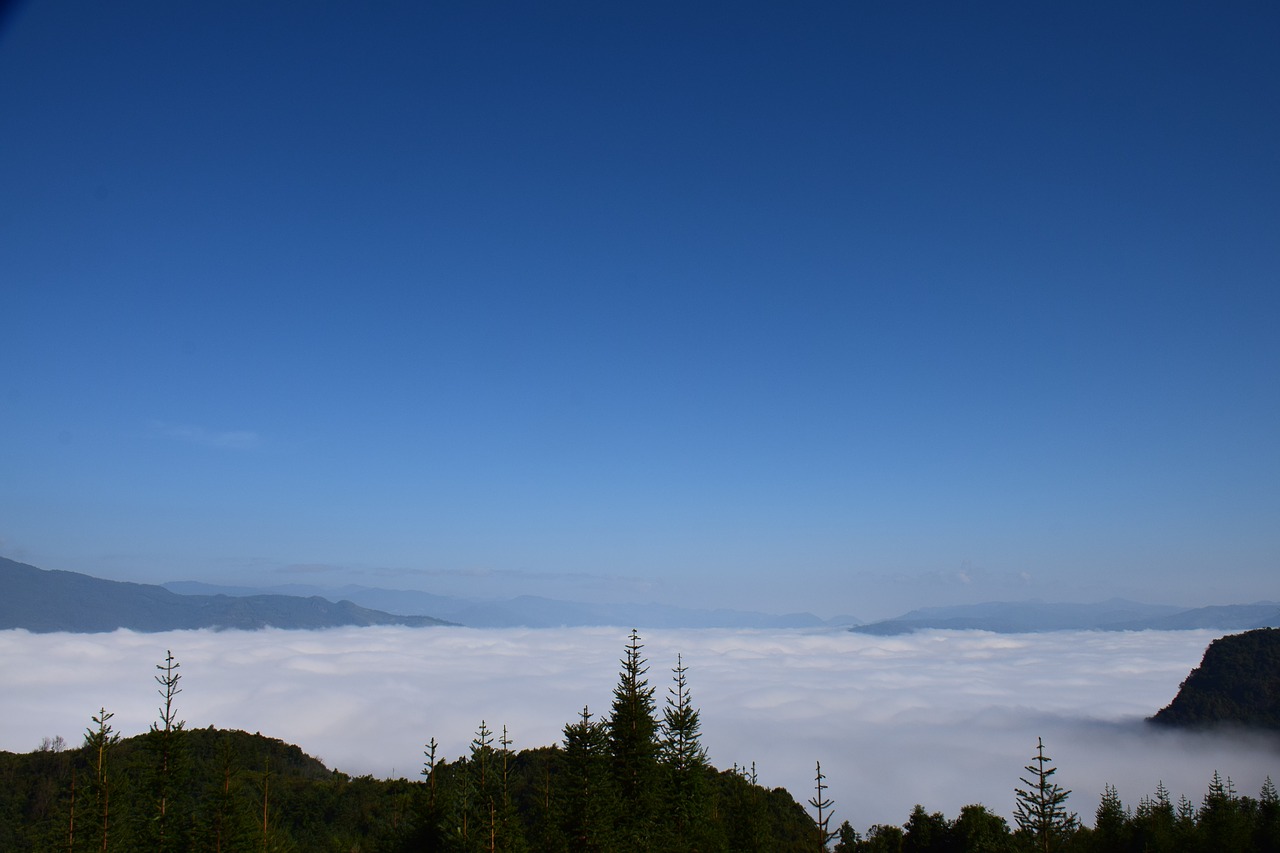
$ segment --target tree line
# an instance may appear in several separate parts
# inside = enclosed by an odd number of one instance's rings
[[[820,763],[815,765],[814,790],[806,809],[785,789],[760,786],[753,764],[719,771],[709,763],[684,661],[678,656],[660,709],[638,632],[630,632],[608,712],[599,716],[586,707],[565,727],[557,745],[516,750],[507,728],[480,721],[466,754],[448,761],[433,737],[425,745],[420,780],[348,777],[278,740],[236,731],[188,728],[177,714],[181,666],[170,651],[155,670],[160,703],[157,719],[144,734],[124,739],[113,729],[111,712],[99,708],[77,749],[54,737],[30,755],[0,754],[0,851],[127,851],[236,853],[290,851],[459,851],[463,853],[558,853],[762,851],[818,853],[966,853],[970,851],[1106,852],[1225,851],[1280,851],[1280,803],[1269,778],[1257,799],[1238,794],[1230,780],[1215,775],[1199,807],[1183,797],[1175,805],[1163,785],[1130,810],[1108,785],[1089,828],[1066,807],[1070,793],[1054,782],[1056,770],[1041,741],[1015,788],[1014,825],[978,804],[964,807],[953,821],[917,805],[902,825],[874,825],[860,835],[847,820],[832,829],[834,801]]]

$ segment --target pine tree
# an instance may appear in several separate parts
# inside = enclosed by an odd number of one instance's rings
[[[108,761],[112,746],[120,740],[108,721],[115,715],[100,708],[98,715],[90,717],[96,727],[85,730],[84,749],[91,763],[91,778],[90,795],[95,808],[94,820],[97,837],[94,849],[104,853],[112,849],[112,816],[111,809],[112,777],[109,772]]]
[[[860,841],[858,833],[846,819],[840,825],[836,831],[836,844],[833,849],[834,853],[856,853]]]
[[[1121,801],[1115,786],[1107,782],[1095,815],[1094,830],[1095,846],[1102,850],[1125,850],[1129,817]]]
[[[517,853],[526,849],[520,818],[514,806],[511,794],[511,767],[513,755],[511,748],[513,742],[509,735],[507,727],[503,725],[497,756],[500,760],[500,797],[495,808],[496,823],[492,837],[493,849],[505,853]]]
[[[260,812],[259,819],[255,820],[258,836],[257,849],[265,853],[272,853],[281,849],[285,840],[277,830],[276,825],[277,819],[271,803],[271,783],[272,775],[270,767],[270,753],[263,757],[264,761],[262,773],[259,780],[260,802]]]
[[[425,786],[425,802],[402,840],[404,850],[435,850],[444,848],[445,824],[445,814],[442,777],[446,763],[438,757],[439,744],[433,736],[424,747],[424,764],[421,773]]]
[[[1244,850],[1250,842],[1250,830],[1248,818],[1230,779],[1224,781],[1219,773],[1215,771],[1199,812],[1197,824],[1198,834],[1207,845],[1219,850]]]
[[[1078,823],[1077,817],[1067,812],[1064,804],[1071,792],[1062,788],[1051,780],[1057,769],[1048,764],[1052,759],[1045,755],[1042,739],[1038,738],[1037,752],[1025,769],[1034,779],[1020,777],[1020,781],[1028,788],[1016,788],[1015,819],[1021,831],[1033,840],[1035,847],[1043,853],[1048,853],[1059,845],[1061,841],[1074,831]]]
[[[658,747],[659,760],[666,772],[667,812],[670,828],[678,848],[696,847],[706,815],[706,775],[708,768],[706,751],[700,740],[700,713],[693,706],[686,678],[687,669],[678,654],[677,665],[673,670],[674,684],[668,691]]]
[[[433,736],[425,746],[424,753],[426,760],[421,774],[428,785],[428,807],[434,810],[436,803],[436,792],[437,788],[435,771],[437,762],[438,743]]]
[[[242,807],[242,778],[237,766],[231,739],[224,736],[219,741],[214,765],[216,773],[206,795],[206,816],[202,824],[203,849],[218,853],[249,849],[251,834],[246,814]]]
[[[145,847],[163,853],[186,850],[191,845],[186,832],[190,824],[186,798],[187,786],[185,777],[186,761],[183,736],[186,722],[178,719],[175,699],[182,690],[178,685],[182,677],[178,670],[181,666],[167,649],[165,661],[155,666],[159,673],[155,677],[162,703],[159,709],[159,721],[151,725],[144,744],[151,758],[147,784],[151,801],[143,816],[138,837]]]
[[[829,824],[832,817],[830,810],[835,802],[825,796],[826,787],[825,782],[825,776],[821,770],[820,762],[816,762],[815,796],[809,799],[809,803],[816,811],[817,815],[815,824],[819,832],[819,840],[818,851],[828,851],[828,844],[837,834],[829,829]]]
[[[468,818],[469,831],[480,839],[479,849],[493,851],[496,846],[497,824],[497,806],[496,802],[493,733],[487,726],[486,721],[482,720],[472,741],[469,767],[471,779],[471,814]]]
[[[1157,851],[1172,849],[1173,839],[1175,835],[1175,813],[1168,789],[1159,780],[1155,797],[1142,797],[1129,824],[1130,832],[1134,846],[1139,849]]]
[[[607,731],[603,724],[593,721],[589,709],[584,706],[578,722],[567,724],[564,729],[564,765],[565,785],[562,797],[562,829],[572,851],[584,853],[598,853],[612,849],[613,793],[611,787]]]
[[[1263,783],[1260,793],[1254,833],[1255,848],[1262,853],[1277,853],[1280,849],[1280,796],[1269,775]]]
[[[625,650],[619,682],[615,688],[611,715],[607,723],[616,789],[620,805],[618,819],[619,843],[625,849],[639,853],[651,849],[656,822],[657,724],[655,717],[654,690],[646,681],[647,663],[641,653],[643,648],[637,631],[633,629]]]

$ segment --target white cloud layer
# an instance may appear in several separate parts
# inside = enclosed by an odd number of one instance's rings
[[[1275,739],[1151,731],[1140,721],[1170,700],[1215,634],[1210,632],[1060,633],[1030,635],[942,632],[883,638],[840,632],[680,630],[643,637],[660,708],[677,652],[682,652],[712,760],[718,767],[755,763],[761,784],[787,787],[801,803],[810,796],[815,761],[821,760],[838,814],[861,830],[873,823],[903,823],[915,802],[954,818],[963,804],[979,802],[1008,817],[1015,787],[1040,735],[1059,770],[1055,779],[1074,792],[1068,804],[1090,823],[1103,785],[1111,782],[1131,807],[1162,782],[1198,805],[1214,769],[1232,778],[1241,792],[1255,797],[1266,775],[1280,780],[1280,750]],[[123,735],[141,733],[156,717],[155,666],[171,648],[181,664],[180,716],[192,726],[238,728],[283,738],[350,774],[417,775],[423,742],[435,736],[449,758],[463,754],[481,718],[498,731],[506,724],[516,748],[554,743],[584,704],[607,714],[627,631],[607,628],[548,630],[405,629],[392,627],[321,631],[118,633],[95,635],[0,633],[1,749],[29,752],[46,736],[60,735],[77,744],[93,712],[105,705]]]

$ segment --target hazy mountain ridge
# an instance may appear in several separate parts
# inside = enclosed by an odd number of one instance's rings
[[[268,595],[237,597],[222,595],[181,595],[156,585],[111,581],[68,571],[46,570],[0,557],[0,629],[23,629],[35,632],[103,633],[121,628],[145,632],[206,628],[253,630],[266,627],[302,629],[371,625],[425,626],[449,623],[426,615],[401,616],[366,608],[349,601],[333,602],[323,598]]]
[[[634,604],[569,601],[531,595],[523,595],[505,599],[479,599],[440,595],[416,590],[396,590],[350,585],[338,588],[293,584],[262,588],[214,585],[197,582],[169,582],[162,586],[175,593],[221,594],[235,596],[257,595],[265,593],[342,598],[366,607],[410,614],[428,614],[470,627],[487,628],[528,627],[532,628],[626,626],[649,628],[800,628],[854,624],[852,616],[825,620],[810,613],[776,614],[720,608],[714,609],[687,608],[656,603]]]
[[[745,628],[768,629],[842,627],[871,635],[893,635],[928,629],[980,630],[998,633],[1032,633],[1073,630],[1111,631],[1213,629],[1236,631],[1280,626],[1280,602],[1185,608],[1115,599],[1096,603],[998,602],[917,609],[891,619],[862,624],[847,616],[824,620],[810,613],[776,614],[728,609],[696,609],[656,603],[630,604],[569,601],[530,595],[488,600],[350,585],[338,588],[295,584],[266,587],[222,586],[189,581],[153,585],[105,580],[78,573],[43,569],[0,557],[0,629],[21,628],[37,632],[65,631],[87,633],[127,628],[144,632],[211,627],[253,630],[264,627],[304,629],[367,625],[425,625],[456,624],[479,628],[529,627],[533,628],[627,626],[650,628]]]
[[[1047,603],[1042,601],[1000,602],[918,609],[888,620],[853,626],[849,630],[874,635],[895,635],[928,629],[983,630],[998,633],[1032,633],[1071,630],[1131,631],[1136,630],[1184,630],[1206,628],[1229,630],[1247,630],[1266,627],[1280,627],[1280,603],[1262,602],[1251,604],[1186,608],[1164,605],[1153,605],[1116,598],[1096,603]]]

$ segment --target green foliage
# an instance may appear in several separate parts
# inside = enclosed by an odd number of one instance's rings
[[[1127,850],[1129,835],[1129,817],[1124,808],[1115,785],[1107,784],[1095,815],[1093,838],[1094,849],[1109,850]]]
[[[638,633],[633,628],[626,647],[618,683],[614,688],[611,715],[606,722],[616,791],[621,807],[618,812],[616,843],[624,849],[635,851],[648,851],[655,844],[657,803],[655,797],[658,775],[657,750],[657,722],[655,718],[654,688],[649,685],[645,676],[648,670]]]
[[[165,661],[156,665],[158,673],[155,677],[162,703],[158,709],[159,719],[143,738],[143,745],[148,757],[139,777],[140,794],[147,802],[135,815],[134,843],[157,853],[188,851],[191,846],[191,834],[194,829],[190,803],[190,788],[186,775],[189,771],[185,745],[185,722],[177,718],[176,697],[181,691],[179,665],[171,651],[167,651]]]
[[[1254,848],[1262,853],[1280,853],[1280,797],[1269,775],[1265,780],[1260,793],[1253,834]]]
[[[661,805],[665,835],[669,849],[694,851],[707,849],[713,843],[708,831],[709,809],[708,786],[709,768],[706,751],[701,742],[700,712],[693,705],[682,657],[678,655],[676,667],[672,670],[674,683],[669,687],[660,728],[658,755],[661,766],[663,796]]]
[[[904,844],[905,834],[902,828],[892,825],[875,824],[869,828],[866,839],[859,844],[859,853],[901,853]]]
[[[693,705],[687,681],[687,670],[680,655],[673,671],[673,685],[669,688],[663,715],[658,751],[659,760],[665,771],[665,787],[668,793],[665,804],[665,813],[677,838],[690,838],[697,835],[698,825],[706,819],[706,778],[708,770],[706,750],[701,744],[700,713]]]
[[[616,803],[610,766],[608,734],[604,725],[593,720],[589,709],[584,705],[579,721],[565,726],[562,769],[563,787],[560,798],[560,823],[564,838],[568,840],[570,849],[587,853],[608,850],[611,843]]]
[[[937,812],[930,814],[918,803],[913,809],[904,827],[905,833],[902,849],[904,853],[945,853],[950,847],[950,825],[943,815]]]
[[[847,820],[844,820],[837,829],[835,838],[836,842],[833,848],[833,853],[854,853],[857,849],[858,843],[860,839],[858,833]]]
[[[1075,815],[1067,812],[1064,804],[1071,792],[1060,787],[1051,779],[1057,770],[1049,764],[1052,759],[1045,755],[1042,739],[1038,738],[1037,752],[1025,769],[1032,778],[1019,777],[1025,788],[1016,788],[1015,819],[1021,834],[1031,842],[1032,849],[1046,853],[1059,847],[1064,840],[1072,834],[1079,823]]]
[[[1213,640],[1205,652],[1201,664],[1190,673],[1172,702],[1151,718],[1154,723],[1177,726],[1202,726],[1220,724],[1233,724],[1280,730],[1280,628],[1262,628]]]
[[[972,853],[1011,853],[1014,849],[1014,841],[1005,819],[988,811],[985,807],[979,804],[972,804],[963,807],[959,816],[949,827],[950,849]]]

